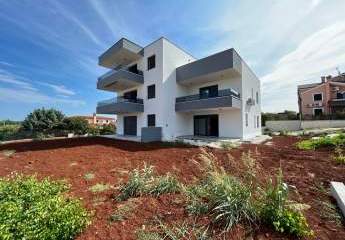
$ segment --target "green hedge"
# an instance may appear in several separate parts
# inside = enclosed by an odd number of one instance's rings
[[[38,180],[32,176],[13,175],[10,177],[0,179],[0,239],[40,239],[63,240],[71,239],[83,230],[89,223],[89,215],[86,210],[82,207],[81,202],[77,199],[69,197],[65,194],[69,188],[65,183],[58,181],[52,181],[48,179]]]

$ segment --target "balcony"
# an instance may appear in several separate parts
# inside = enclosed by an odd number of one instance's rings
[[[179,67],[176,70],[176,79],[177,83],[184,85],[188,85],[204,83],[232,77],[241,76],[242,72],[242,61],[240,57],[234,49],[230,49],[210,56],[187,64]]]
[[[137,86],[144,83],[144,78],[142,72],[140,72],[136,73],[128,71],[124,69],[119,69],[117,70],[112,70],[108,72],[102,76],[98,78],[97,87],[97,89],[109,91],[120,91]]]
[[[175,111],[179,112],[210,109],[225,108],[231,108],[240,109],[241,105],[240,94],[235,91],[231,89],[223,89],[225,90],[220,90],[215,94],[211,96],[198,94],[176,98]]]
[[[329,103],[330,106],[333,107],[345,107],[345,98],[340,98],[342,99],[332,99]]]
[[[131,113],[144,112],[144,110],[143,99],[136,98],[134,99],[129,99],[122,97],[116,97],[118,98],[114,98],[107,100],[99,102],[96,109],[97,114],[114,114]]]
[[[139,59],[143,56],[143,48],[140,46],[124,38],[122,38],[111,47],[99,57],[99,65],[105,67],[110,68],[114,68],[114,67],[127,65]]]

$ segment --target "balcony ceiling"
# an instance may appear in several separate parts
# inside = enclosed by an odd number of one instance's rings
[[[115,92],[125,90],[134,87],[138,86],[144,83],[144,79],[143,75],[138,74],[134,73],[121,69],[117,70],[113,70],[99,78],[98,82],[97,83],[97,89]]]
[[[186,85],[190,85],[196,83],[203,83],[220,80],[226,78],[236,77],[241,75],[242,71],[241,59],[234,49],[230,49],[224,51],[193,62],[182,66],[178,67],[176,71],[176,80],[179,84]]]
[[[123,38],[117,42],[99,57],[99,65],[105,67],[110,68],[114,68],[114,67],[127,65],[131,63],[136,61],[142,57],[142,53],[143,49],[142,47],[126,39]]]

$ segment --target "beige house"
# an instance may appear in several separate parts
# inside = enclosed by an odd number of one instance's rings
[[[78,116],[87,120],[90,125],[95,125],[99,126],[110,125],[110,124],[115,125],[116,121],[115,118],[99,116],[95,115],[97,114],[95,113],[91,116]]]
[[[321,77],[321,82],[317,83],[301,85],[298,86],[298,97],[299,111],[302,117],[302,118],[315,117],[319,117],[325,115],[345,114],[345,73],[339,75],[334,77],[330,76],[325,77]]]

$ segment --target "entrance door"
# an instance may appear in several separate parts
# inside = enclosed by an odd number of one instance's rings
[[[194,116],[194,135],[199,136],[211,136],[218,137],[219,135],[219,122],[218,115],[196,115],[198,116]]]
[[[124,118],[124,135],[132,135],[136,136],[137,134],[137,116],[127,116],[125,117]]]

